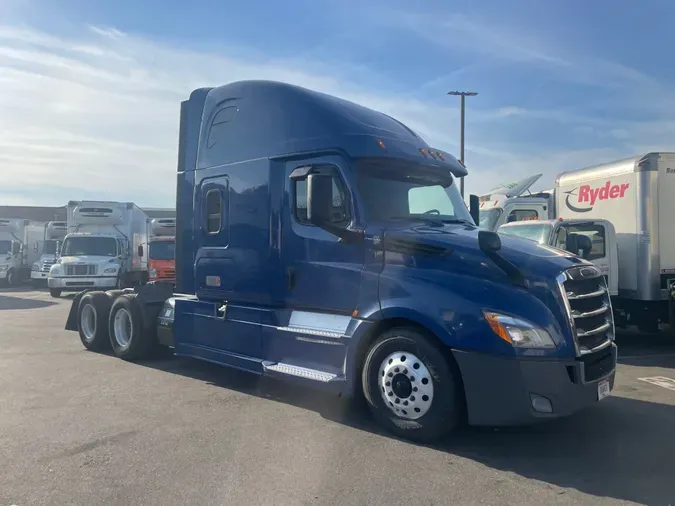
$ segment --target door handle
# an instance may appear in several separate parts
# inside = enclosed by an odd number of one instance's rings
[[[295,269],[292,267],[290,267],[286,269],[286,276],[287,288],[289,289],[293,288],[293,287],[295,283]]]

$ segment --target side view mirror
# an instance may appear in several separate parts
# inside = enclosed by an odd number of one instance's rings
[[[39,242],[37,241],[35,241],[33,246],[33,250],[36,254],[39,250]]]
[[[483,252],[488,253],[495,253],[500,250],[502,246],[500,236],[496,232],[485,230],[481,230],[478,234],[479,247]]]
[[[478,227],[480,220],[480,213],[479,215],[480,208],[479,197],[473,194],[469,196],[469,212],[474,222]]]
[[[333,224],[332,217],[334,209],[333,204],[333,176],[326,174],[309,174],[307,177],[307,217],[310,223],[327,231],[332,234],[344,239],[352,235],[346,228]]]
[[[22,251],[22,245],[19,243],[13,240],[11,249],[12,251],[12,255],[16,255],[21,253]]]
[[[143,257],[144,251],[144,249],[142,245],[139,245],[137,251],[139,257]]]
[[[56,242],[55,255],[57,258],[60,257],[61,242],[59,241]]]
[[[566,250],[584,259],[588,257],[592,248],[592,243],[589,237],[581,234],[573,233],[567,234],[566,246]]]

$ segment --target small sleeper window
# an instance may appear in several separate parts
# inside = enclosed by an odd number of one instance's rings
[[[221,192],[217,189],[211,189],[206,194],[206,219],[207,221],[206,226],[208,234],[217,234],[220,232],[222,225],[222,203]]]

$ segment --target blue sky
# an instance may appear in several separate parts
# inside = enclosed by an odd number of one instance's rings
[[[480,194],[504,180],[543,172],[539,188],[551,187],[556,173],[654,150],[675,150],[675,72],[671,31],[675,13],[675,2],[664,0],[627,1],[527,0],[422,1],[418,3],[385,0],[199,2],[169,1],[0,0],[0,203],[59,205],[79,197],[130,200],[146,206],[173,206],[174,199],[178,106],[193,88],[249,78],[284,80],[347,98],[395,116],[421,134],[431,144],[458,154],[458,99],[445,95],[451,89],[472,89],[480,93],[467,101],[466,162],[470,172],[466,190]]]

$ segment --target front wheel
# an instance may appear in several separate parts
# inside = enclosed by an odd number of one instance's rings
[[[366,357],[362,372],[362,383],[364,395],[372,413],[379,423],[398,436],[420,442],[428,442],[440,439],[454,429],[460,422],[462,390],[459,373],[445,357],[442,349],[430,338],[418,330],[410,328],[394,328],[384,333],[375,341]]]
[[[50,288],[49,290],[50,296],[54,298],[59,298],[61,295],[63,290],[55,288]]]

